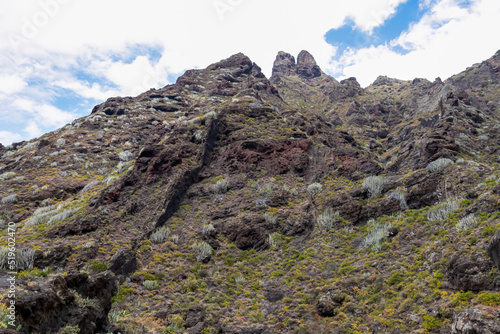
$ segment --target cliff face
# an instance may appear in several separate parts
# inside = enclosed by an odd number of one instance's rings
[[[271,333],[326,333],[437,332],[450,333],[495,332],[498,327],[499,236],[494,237],[499,220],[500,135],[498,55],[449,79],[403,81],[382,76],[364,90],[353,77],[340,82],[325,74],[306,50],[296,57],[280,51],[269,80],[247,56],[240,53],[201,70],[189,70],[174,84],[133,97],[113,98],[94,108],[90,115],[37,139],[0,148],[0,217],[6,241],[6,222],[17,223],[18,258],[23,260],[19,269],[19,310],[17,317],[24,333],[52,333],[77,327],[80,333],[104,332]]]

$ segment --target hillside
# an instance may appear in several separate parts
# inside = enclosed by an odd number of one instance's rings
[[[306,50],[296,57],[280,51],[269,80],[247,56],[240,53],[201,70],[189,70],[172,85],[148,91],[136,97],[114,97],[95,107],[89,115],[31,141],[0,148],[0,205],[1,245],[8,245],[8,227],[15,225],[18,263],[16,317],[21,333],[215,333],[242,334],[303,333],[500,333],[500,213],[500,53],[444,81],[420,79],[406,81],[380,76],[370,87],[362,88],[353,77],[340,82],[325,74]],[[0,248],[0,266],[7,272],[7,250]],[[7,328],[8,309],[1,307],[0,314]],[[3,291],[3,304],[8,305],[7,291]]]

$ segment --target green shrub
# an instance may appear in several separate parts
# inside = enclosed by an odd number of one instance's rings
[[[78,325],[72,326],[67,325],[58,333],[63,334],[76,334],[80,333],[80,330]]]
[[[107,270],[107,265],[103,263],[96,260],[95,259],[89,267],[90,270],[93,270],[98,272],[99,273],[103,272]]]
[[[388,280],[387,283],[390,285],[395,285],[401,283],[403,280],[403,274],[400,272],[394,272]]]
[[[500,305],[500,293],[496,293],[484,292],[479,294],[477,299],[481,304],[489,306],[495,306]]]
[[[462,292],[457,293],[451,301],[451,305],[453,306],[464,305],[468,303],[469,301],[475,297],[475,295],[473,292],[469,291],[465,292],[461,291]]]
[[[427,331],[433,331],[441,327],[442,325],[441,321],[433,316],[431,315],[424,315],[423,318],[424,320],[422,324],[422,328]]]
[[[227,266],[233,266],[235,261],[234,260],[233,256],[230,254],[228,254],[224,260],[224,264]]]

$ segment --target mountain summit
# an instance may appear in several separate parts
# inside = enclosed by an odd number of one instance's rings
[[[499,332],[500,208],[500,89],[499,54],[446,80],[399,80],[382,76],[364,90],[354,78],[338,81],[324,73],[306,50],[296,57],[279,51],[269,80],[248,57],[240,53],[202,69],[188,71],[172,85],[150,90],[135,97],[114,97],[95,107],[89,115],[31,141],[0,148],[0,221],[2,246],[15,237],[15,250],[0,247],[0,268],[4,273],[16,271],[16,323],[22,333],[494,333]],[[9,319],[9,287],[2,291],[1,319]],[[8,267],[14,257],[17,267]]]

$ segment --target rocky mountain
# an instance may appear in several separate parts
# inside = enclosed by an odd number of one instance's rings
[[[94,108],[91,114],[37,139],[0,148],[0,205],[1,245],[6,245],[15,226],[17,271],[16,325],[21,333],[379,333],[500,333],[500,212],[500,53],[444,81],[417,79],[406,81],[381,76],[371,85],[363,89],[353,77],[339,82],[323,72],[306,50],[296,57],[280,51],[269,80],[247,56],[240,53],[201,70],[189,70],[172,85],[148,91],[136,97],[115,97]],[[9,324],[8,287],[4,287],[0,312],[5,333],[14,331]],[[0,248],[0,269],[9,272],[9,248]]]

